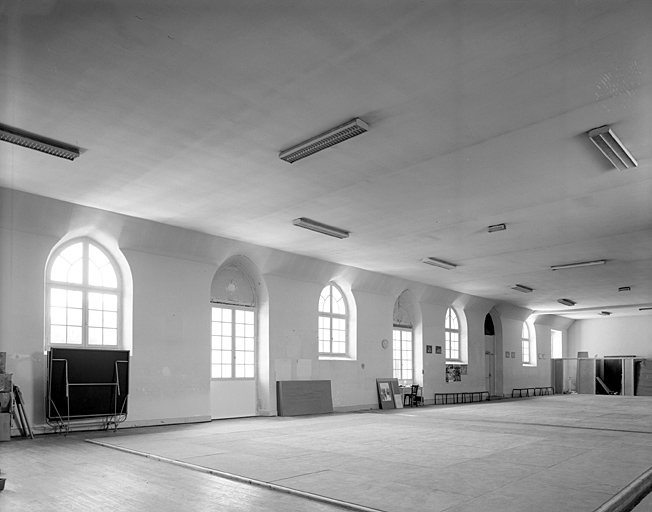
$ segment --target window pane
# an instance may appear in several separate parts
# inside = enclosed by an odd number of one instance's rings
[[[92,327],[88,329],[88,341],[89,345],[102,345],[102,329],[100,328]]]
[[[90,292],[89,294],[88,292],[88,305],[90,309],[99,310],[101,310],[103,305],[102,296],[102,295],[103,294]]]
[[[330,287],[326,287],[322,292],[319,303],[319,312],[327,313],[331,313],[330,294]]]
[[[52,325],[50,331],[50,343],[66,343],[66,326],[58,326]]]
[[[106,328],[117,328],[117,313],[115,312],[104,312],[103,319],[103,326]]]
[[[103,281],[102,274],[99,268],[91,261],[88,266],[89,280],[89,284],[93,286],[103,286]]]
[[[68,315],[67,316],[67,321],[68,325],[75,326],[82,326],[82,310],[69,308],[67,310]]]
[[[54,281],[67,282],[68,273],[70,268],[70,263],[64,259],[60,257],[58,257],[52,266],[50,275],[50,279]]]
[[[65,307],[67,304],[67,295],[66,290],[62,289],[52,288],[50,295],[50,306],[60,306]]]
[[[67,330],[67,342],[71,344],[82,344],[82,331],[81,327],[69,327]]]
[[[101,286],[111,288],[117,288],[117,277],[113,266],[107,256],[98,248],[91,244],[89,247],[89,284],[96,286]]]
[[[95,311],[91,310],[88,314],[88,325],[91,327],[102,327],[103,323],[103,316],[101,311]]]
[[[78,308],[81,309],[83,300],[83,292],[73,290],[69,290],[67,293],[68,307]]]
[[[66,312],[66,308],[58,307],[51,307],[50,310],[50,321],[52,325],[66,325],[66,319],[67,317]]]
[[[69,269],[66,281],[70,283],[79,284],[83,284],[83,260],[80,259],[71,265]]]
[[[116,272],[111,264],[101,267],[102,276],[103,274],[103,279],[104,287],[109,288],[118,288],[117,277]]]
[[[345,315],[346,313],[345,301],[339,289],[334,286],[331,286],[332,302],[332,313],[341,315]]]
[[[116,329],[107,328],[103,329],[103,337],[104,345],[107,346],[116,346],[117,344],[117,329]]]

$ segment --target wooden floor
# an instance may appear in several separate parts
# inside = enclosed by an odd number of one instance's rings
[[[342,512],[340,508],[294,496],[185,469],[152,459],[133,455],[87,443],[85,439],[97,434],[77,433],[66,436],[37,436],[34,440],[16,439],[0,444],[0,477],[6,478],[5,488],[0,494],[0,512],[172,512],[235,511]]]
[[[507,400],[497,402],[291,418],[251,418],[192,425],[160,427],[40,437],[32,441],[17,439],[0,444],[0,468],[8,483],[0,496],[0,511],[126,511],[211,510],[334,511],[342,508],[289,493],[294,492],[340,501],[360,510],[476,512],[594,511],[642,475],[652,474],[652,398],[607,396],[565,395]],[[256,485],[224,479],[205,471],[235,475],[260,483]],[[635,512],[649,512],[647,499]],[[273,491],[259,485],[268,485],[288,492]]]

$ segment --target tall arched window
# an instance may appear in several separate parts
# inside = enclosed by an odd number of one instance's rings
[[[445,324],[445,356],[447,361],[461,361],[460,338],[460,325],[457,313],[453,308],[448,308],[446,313]]]
[[[63,246],[52,255],[47,268],[46,315],[47,332],[46,337],[48,344],[52,346],[72,346],[85,347],[121,348],[121,303],[122,283],[115,264],[107,252],[98,245],[87,239],[73,241]]]
[[[211,328],[211,379],[255,379],[256,331],[256,294],[250,278],[238,265],[234,264],[220,269],[216,272],[211,285],[211,301],[212,305]]]
[[[348,344],[347,331],[348,313],[346,301],[342,292],[336,284],[330,282],[322,291],[320,295],[318,309],[319,313],[318,336],[319,354],[326,355],[330,355],[343,356],[347,354],[347,342]]]
[[[530,342],[531,344],[529,328],[526,322],[523,322],[522,333],[522,360],[523,364],[531,364],[531,357]]]

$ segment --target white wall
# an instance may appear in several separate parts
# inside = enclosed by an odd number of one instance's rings
[[[0,188],[0,350],[8,353],[8,368],[23,392],[30,421],[37,427],[45,424],[44,271],[49,253],[70,232],[101,237],[120,251],[129,265],[133,282],[133,333],[128,424],[139,425],[210,420],[210,286],[217,268],[236,257],[246,260],[258,291],[265,290],[264,304],[259,314],[258,414],[276,414],[275,381],[283,379],[331,379],[335,410],[377,408],[376,378],[392,377],[392,350],[381,348],[382,339],[392,340],[393,305],[401,293],[409,289],[420,307],[422,346],[417,347],[416,359],[422,363],[424,395],[431,403],[435,392],[485,391],[484,316],[495,305],[492,301],[418,283],[138,219]],[[320,290],[332,279],[349,286],[357,310],[357,353],[354,361],[320,360],[317,355],[317,306]],[[445,310],[452,304],[467,317],[468,371],[461,382],[446,382],[444,354],[436,354],[434,346],[444,347]],[[519,359],[500,361],[504,368],[503,388],[507,394],[514,387],[549,384],[549,370],[542,366],[523,368]],[[503,352],[510,349],[520,355],[520,318],[528,318],[529,310],[497,306],[501,313]],[[537,337],[549,338],[549,326],[537,326]],[[433,346],[433,353],[425,354],[425,345]]]
[[[602,357],[616,355],[633,355],[646,358],[652,358],[652,315],[606,318],[586,320],[577,320],[570,328],[568,332],[569,340],[569,346],[568,357],[577,357],[577,352],[584,351],[588,352],[590,357]]]

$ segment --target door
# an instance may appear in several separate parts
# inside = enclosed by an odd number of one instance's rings
[[[253,308],[237,307],[226,305],[216,305],[211,308],[212,312],[210,406],[212,419],[243,417],[256,415],[256,382],[255,378],[256,316]]]
[[[485,387],[491,396],[495,396],[495,385],[496,381],[495,376],[496,372],[495,365],[495,336],[491,336],[485,335]]]

